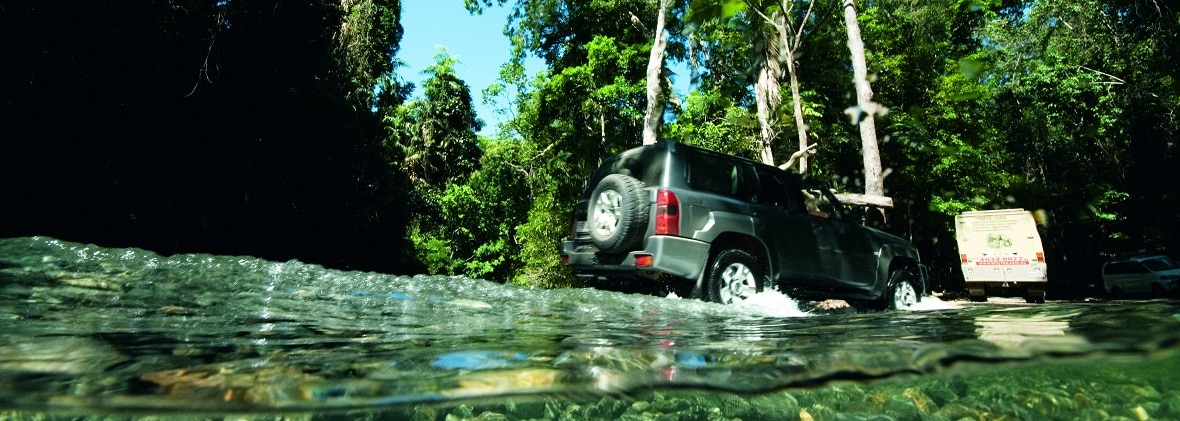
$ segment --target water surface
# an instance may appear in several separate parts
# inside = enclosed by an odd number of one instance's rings
[[[1037,305],[997,300],[987,303],[943,302],[931,297],[918,310],[870,313],[802,311],[790,298],[769,292],[740,307],[585,289],[539,290],[459,277],[403,276],[337,271],[297,262],[271,262],[248,257],[189,255],[166,257],[138,249],[110,249],[39,237],[0,239],[0,410],[14,418],[37,418],[47,413],[143,417],[164,414],[296,414],[301,417],[452,419],[951,419],[1109,419],[1180,418],[1180,361],[1174,351],[1180,337],[1180,306],[1172,300],[1060,302]]]

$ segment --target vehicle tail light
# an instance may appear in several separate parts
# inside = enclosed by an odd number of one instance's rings
[[[1045,263],[1045,259],[1044,254],[1043,252],[1038,252],[1036,253],[1037,261],[1040,263]]]
[[[961,259],[961,263],[968,263],[968,259],[966,254],[962,254],[960,255]]]
[[[571,258],[567,255],[562,255],[561,258],[561,264],[564,265],[569,265],[570,259]]]
[[[637,255],[635,258],[635,265],[638,267],[651,267],[653,264],[653,255]]]
[[[655,235],[680,235],[679,203],[678,199],[674,193],[668,190],[657,190],[656,196]]]

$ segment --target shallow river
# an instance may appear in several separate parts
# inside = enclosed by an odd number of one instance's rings
[[[1171,300],[1026,303],[993,299],[990,303],[944,302],[930,296],[915,310],[872,313],[803,311],[789,298],[771,291],[740,307],[584,289],[536,290],[459,277],[413,277],[329,270],[297,262],[270,262],[248,257],[197,255],[162,256],[138,249],[110,249],[43,238],[0,239],[0,419],[68,419],[81,415],[96,419],[157,419],[159,415],[222,419],[323,419],[506,420],[529,419],[793,420],[920,419],[1180,419],[1180,303]]]

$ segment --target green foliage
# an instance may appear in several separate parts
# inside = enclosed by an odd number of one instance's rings
[[[513,283],[528,286],[550,288],[572,286],[574,282],[568,269],[560,265],[560,257],[556,248],[556,240],[562,238],[568,231],[570,222],[569,217],[570,208],[569,201],[558,200],[555,189],[543,188],[531,203],[531,208],[528,213],[528,221],[518,228],[523,247],[521,252],[524,268],[513,279]]]
[[[409,102],[388,112],[384,118],[391,135],[386,144],[397,151],[402,161],[399,165],[403,172],[415,183],[424,183],[431,186],[440,187],[449,182],[463,181],[475,168],[480,156],[476,133],[483,125],[475,113],[469,88],[454,72],[455,59],[447,54],[443,49],[435,57],[436,63],[426,69],[425,73],[431,76],[423,84],[425,98]]]
[[[1176,247],[1178,235],[1173,210],[1180,205],[1175,144],[1180,127],[1175,61],[1180,23],[1173,7],[1148,0],[1029,0],[881,0],[858,11],[877,101],[890,110],[877,124],[888,191],[895,204],[886,229],[917,241],[939,285],[952,288],[957,259],[950,225],[954,215],[968,210],[1019,207],[1037,210],[1051,218],[1046,237],[1052,255],[1092,261],[1098,252],[1145,244]],[[500,133],[524,154],[503,162],[485,156],[475,176],[494,167],[507,171],[479,182],[493,184],[517,176],[519,195],[507,230],[489,230],[483,241],[457,246],[462,235],[426,237],[423,258],[446,262],[439,270],[504,273],[503,278],[523,285],[560,286],[574,282],[558,263],[556,242],[567,234],[569,213],[601,158],[638,144],[643,101],[643,72],[650,41],[641,27],[654,13],[655,2],[594,1],[565,3],[519,0],[508,26],[517,58],[501,69],[502,83],[484,91],[510,103],[499,110],[512,117]],[[733,0],[695,0],[679,4],[670,19],[682,37],[675,57],[688,56],[696,88],[675,105],[676,119],[666,130],[666,137],[731,154],[754,157],[758,130],[750,87],[754,78],[752,32],[761,29],[752,12],[775,13],[782,4]],[[839,190],[860,191],[861,160],[857,129],[842,112],[855,102],[841,10],[829,1],[816,7],[796,60],[809,134],[821,149],[810,161],[813,175],[831,181]],[[778,151],[787,153],[795,146],[780,134],[793,132],[789,101],[780,108]],[[536,54],[548,64],[547,72],[530,80],[519,64],[524,54]],[[488,201],[474,184],[448,194],[473,202]],[[508,0],[465,0],[470,10],[506,4]],[[1085,281],[1088,269],[1080,264],[1074,272],[1055,272]]]
[[[401,0],[351,0],[340,3],[344,9],[344,18],[340,25],[338,37],[341,61],[356,88],[348,94],[366,108],[377,105],[379,101],[373,97],[374,88],[388,83],[393,71],[394,60],[403,31],[400,21]],[[391,89],[387,84],[379,92],[398,93],[398,89]]]
[[[704,91],[698,90],[691,93],[685,101],[683,111],[675,122],[668,129],[668,138],[708,149],[753,159],[758,155],[759,151],[755,149],[758,127],[754,116],[747,109],[737,106],[728,98],[723,97],[719,91]]]

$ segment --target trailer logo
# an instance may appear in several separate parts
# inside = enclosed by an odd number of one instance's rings
[[[989,233],[987,239],[988,246],[993,249],[1001,249],[1008,248],[1012,247],[1012,240],[999,233]]]

